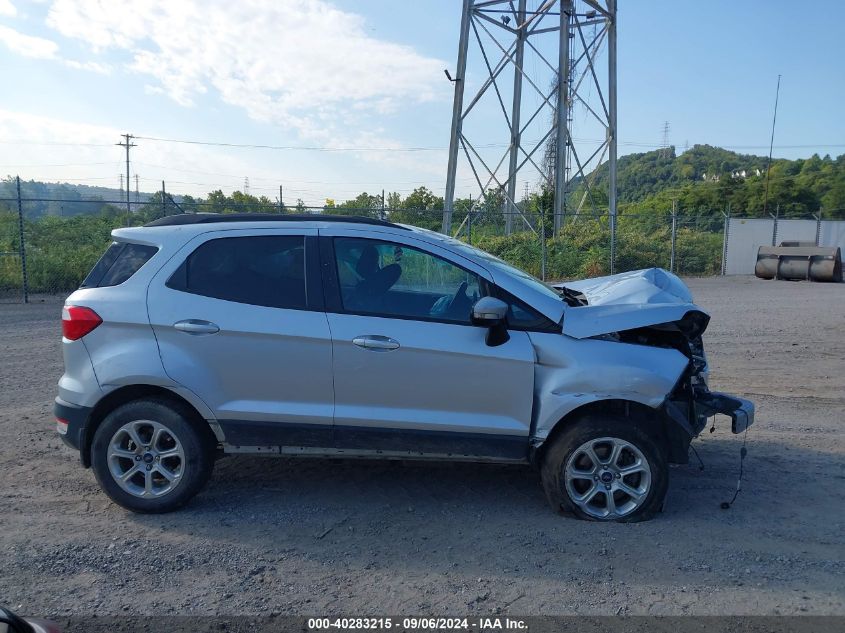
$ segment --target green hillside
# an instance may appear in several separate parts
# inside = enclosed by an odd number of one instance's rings
[[[30,180],[21,180],[21,198],[37,201],[23,203],[24,212],[27,217],[36,218],[51,216],[69,217],[85,214],[98,214],[108,210],[107,201],[125,201],[125,193],[118,189],[78,184],[62,183],[48,183]],[[0,201],[0,208],[12,208],[16,210],[16,183],[14,177],[8,176],[0,181],[0,198],[6,201]],[[134,191],[130,191],[130,201],[134,211],[138,206],[148,201],[157,194],[139,192],[137,199]],[[182,196],[174,196],[178,202]],[[125,209],[124,203],[120,204]]]
[[[762,215],[765,195],[765,180],[766,157],[742,154],[706,145],[696,145],[678,156],[673,148],[623,156],[619,159],[617,180],[620,211],[636,212],[669,209],[675,199],[681,209],[720,213],[729,203],[733,214],[753,217]],[[845,154],[836,158],[815,156],[796,160],[774,159],[771,167],[768,211],[773,212],[779,205],[781,215],[788,217],[806,217],[821,210],[829,217],[845,217]],[[597,169],[596,178],[597,189],[605,188],[608,172],[606,163]]]

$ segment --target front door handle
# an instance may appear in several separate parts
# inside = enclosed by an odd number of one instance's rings
[[[194,335],[201,334],[213,334],[219,332],[219,326],[211,322],[197,319],[188,319],[174,323],[173,327],[177,330],[185,333]]]
[[[379,351],[388,351],[396,349],[400,347],[400,344],[395,340],[388,337],[377,335],[368,335],[364,336],[360,336],[353,339],[353,344],[359,347],[370,350]]]

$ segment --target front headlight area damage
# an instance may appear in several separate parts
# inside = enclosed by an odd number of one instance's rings
[[[663,414],[675,424],[667,425],[672,462],[683,463],[688,462],[688,451],[691,440],[702,432],[710,418],[717,414],[724,414],[732,419],[732,433],[742,433],[753,423],[755,410],[752,402],[732,395],[709,391],[709,372],[702,337],[710,317],[701,311],[690,310],[678,321],[649,326],[615,333],[615,337],[621,342],[676,349],[685,355],[689,361],[686,369],[662,405]]]

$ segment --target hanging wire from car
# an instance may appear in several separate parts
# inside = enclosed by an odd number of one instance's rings
[[[740,465],[736,489],[730,501],[723,501],[720,505],[721,509],[726,510],[730,509],[736,500],[741,489],[741,485],[743,477],[744,465],[744,460],[746,457],[748,452],[746,446],[748,430],[748,426],[746,423],[746,426],[743,437],[743,443],[740,452]]]

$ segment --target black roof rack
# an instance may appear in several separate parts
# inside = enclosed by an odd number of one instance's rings
[[[361,216],[349,216],[314,214],[281,214],[259,213],[239,213],[225,214],[202,212],[203,213],[177,214],[160,218],[143,225],[148,227],[184,225],[229,222],[252,222],[256,221],[299,222],[305,221],[316,222],[333,222],[366,224],[399,228],[405,228],[387,221]]]

